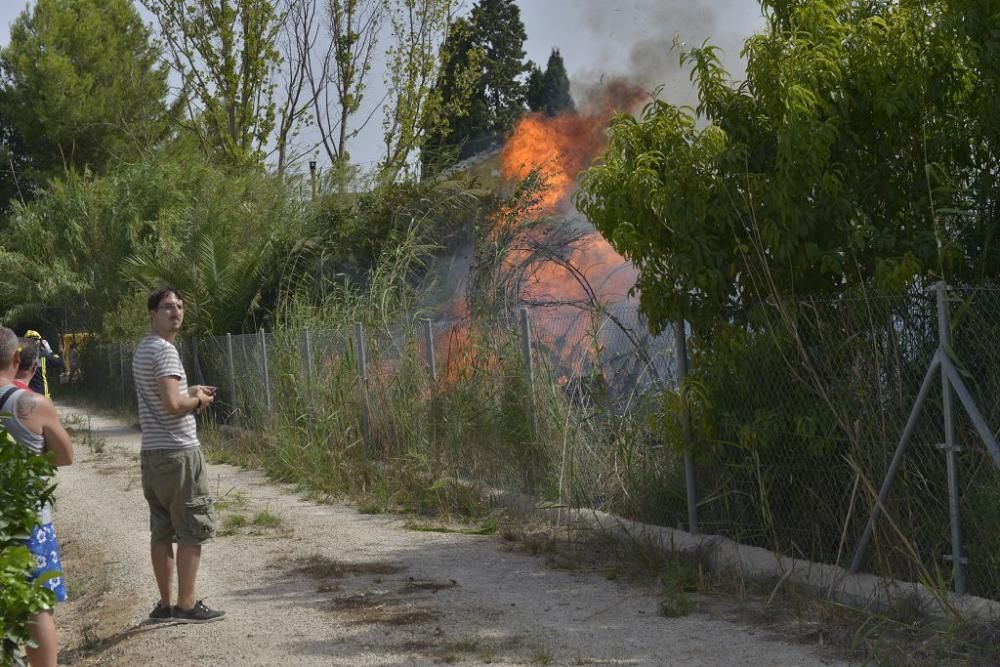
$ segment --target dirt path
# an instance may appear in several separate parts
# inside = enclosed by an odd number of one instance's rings
[[[61,663],[88,665],[403,665],[436,664],[826,665],[838,663],[808,646],[766,639],[763,630],[695,614],[670,620],[657,614],[659,598],[650,590],[592,573],[553,570],[542,559],[498,549],[498,538],[406,530],[402,517],[362,515],[348,505],[317,505],[255,473],[224,465],[211,465],[212,485],[221,503],[220,516],[245,516],[248,523],[219,538],[206,548],[199,581],[200,597],[229,613],[223,622],[202,626],[143,623],[157,595],[148,562],[147,514],[138,479],[138,432],[112,419],[91,417],[93,434],[106,442],[103,453],[79,443],[76,464],[59,472],[55,523],[63,544],[72,601],[60,607],[56,617],[63,634]]]

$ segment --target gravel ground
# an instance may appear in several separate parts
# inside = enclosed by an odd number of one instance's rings
[[[524,665],[552,664],[703,665],[843,665],[814,647],[776,639],[759,627],[712,618],[702,612],[668,620],[657,613],[660,599],[651,588],[609,579],[600,573],[550,569],[541,558],[498,549],[498,538],[406,530],[403,516],[361,514],[347,504],[323,505],[308,501],[288,487],[272,483],[258,473],[224,465],[210,466],[213,489],[221,504],[220,517],[242,515],[249,521],[204,548],[198,596],[229,613],[224,621],[208,625],[150,624],[143,622],[157,596],[148,559],[147,511],[139,483],[138,432],[120,422],[64,407],[64,417],[90,419],[92,434],[106,443],[101,453],[79,443],[76,464],[59,472],[55,523],[62,542],[72,600],[56,611],[63,647],[60,664],[101,665],[417,665],[446,663]],[[263,511],[277,519],[254,525],[253,518]]]

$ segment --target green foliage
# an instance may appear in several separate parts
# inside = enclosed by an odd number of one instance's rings
[[[448,30],[448,21],[454,8],[454,0],[393,0],[388,6],[393,42],[386,51],[387,66],[386,85],[391,99],[385,107],[384,129],[385,157],[381,167],[384,180],[393,181],[407,166],[413,152],[421,150],[430,131],[439,127],[442,117],[448,114],[440,89],[434,85],[441,73],[442,60],[438,56],[436,50]]]
[[[448,37],[441,49],[442,69],[435,87],[435,94],[439,96],[445,109],[444,116],[436,114],[425,118],[429,134],[422,157],[423,176],[429,176],[455,161],[475,154],[492,145],[512,129],[517,119],[524,113],[527,89],[521,78],[531,70],[525,61],[523,45],[526,35],[519,8],[513,0],[480,0],[473,7],[468,19],[456,19],[450,27]]]
[[[530,111],[535,112],[539,112],[544,109],[545,101],[545,79],[544,72],[532,61],[529,65],[528,77],[526,81],[526,103]]]
[[[10,206],[14,200],[24,201],[32,195],[36,185],[30,178],[30,170],[31,162],[23,139],[9,119],[0,110],[0,165],[6,165],[8,169],[0,171],[0,215],[6,216]]]
[[[158,19],[161,38],[167,49],[172,65],[182,78],[182,88],[180,102],[188,108],[190,119],[184,126],[197,135],[203,147],[220,155],[231,164],[243,166],[259,164],[275,123],[274,85],[271,81],[271,69],[281,60],[276,45],[281,23],[275,2],[268,0],[241,0],[219,3],[203,0],[142,0],[142,4]]]
[[[982,105],[981,73],[971,63],[984,52],[981,44],[959,32],[960,13],[949,1],[877,3],[835,0],[768,4],[769,28],[746,41],[747,79],[739,85],[729,82],[711,45],[688,51],[683,57],[699,89],[698,124],[690,111],[655,100],[637,120],[623,115],[612,122],[610,145],[602,163],[586,173],[577,203],[598,227],[641,271],[638,287],[644,309],[657,329],[673,318],[686,317],[698,324],[740,315],[744,296],[776,293],[831,294],[853,285],[877,284],[898,289],[921,277],[946,277],[954,281],[996,273],[1000,259],[992,239],[995,170]],[[982,16],[982,27],[998,18]]]
[[[22,12],[11,26],[9,43],[0,51],[3,84],[0,93],[0,114],[17,133],[16,150],[23,151],[32,169],[39,177],[52,176],[67,168],[103,170],[111,160],[138,155],[159,141],[166,129],[167,70],[157,66],[161,55],[150,39],[150,32],[129,0],[38,0]]]
[[[485,97],[489,111],[487,126],[490,131],[502,134],[508,132],[523,113],[525,104],[524,84],[520,79],[527,71],[523,46],[526,35],[519,8],[514,0],[480,0],[473,6],[470,17],[476,35],[475,44],[484,53],[478,92]]]
[[[586,173],[576,202],[607,238],[641,270],[637,292],[655,330],[681,317],[695,325],[686,401],[668,393],[660,430],[672,443],[683,444],[674,415],[684,405],[692,410],[704,529],[820,561],[837,562],[856,541],[869,509],[867,485],[878,486],[936,342],[926,303],[912,292],[936,279],[980,285],[1000,271],[996,242],[996,104],[1000,16],[980,3],[958,1],[888,2],[799,0],[765,2],[767,29],[746,41],[747,80],[731,83],[709,44],[683,54],[700,94],[696,111],[654,100],[638,118],[619,116],[612,122],[610,146],[602,161]],[[948,549],[944,458],[916,451],[907,458],[887,509],[897,524],[879,528],[870,567],[881,574],[934,584],[944,581],[939,555]],[[982,544],[995,529],[989,511],[973,511],[963,522]],[[940,415],[919,422],[914,442],[939,442]],[[996,590],[990,556],[976,548],[983,577],[972,584],[984,591]],[[988,506],[993,484],[983,479],[969,498],[977,507]],[[924,411],[939,410],[940,401],[932,396]],[[969,455],[969,470],[979,470],[979,459]],[[986,359],[969,356],[983,369]]]
[[[53,592],[41,587],[40,582],[29,583],[27,578],[34,566],[34,559],[23,544],[37,524],[37,511],[51,496],[53,489],[48,482],[55,469],[47,458],[34,454],[14,441],[6,431],[0,431],[0,664],[20,663],[20,647],[30,640],[26,624],[30,616],[51,607],[55,602]]]
[[[669,593],[660,603],[658,610],[660,615],[666,618],[677,618],[686,616],[690,614],[697,608],[697,604],[683,591]]]
[[[167,152],[133,164],[122,164],[104,177],[82,176],[73,171],[56,181],[31,204],[15,206],[0,259],[5,274],[0,281],[0,293],[7,321],[52,313],[84,330],[99,331],[103,320],[110,324],[108,332],[119,336],[149,326],[143,306],[133,315],[125,307],[144,303],[141,294],[160,282],[175,282],[189,301],[188,326],[195,333],[237,331],[252,318],[267,293],[273,300],[283,264],[305,217],[301,204],[289,198],[279,181],[255,173],[231,174],[184,150],[175,154]]]
[[[560,113],[575,111],[575,105],[570,92],[570,84],[562,57],[558,49],[553,49],[548,61],[543,77],[543,93],[541,109],[547,116],[554,116]]]
[[[484,132],[486,111],[486,102],[475,94],[479,83],[480,62],[484,59],[483,51],[476,46],[474,27],[466,18],[457,18],[449,25],[447,37],[440,50],[440,71],[431,93],[439,101],[440,111],[435,107],[422,116],[421,125],[427,137],[421,152],[421,176],[426,179],[458,160],[465,142],[475,134]]]
[[[299,237],[291,248],[282,251],[289,258],[283,268],[280,296],[320,303],[327,294],[354,298],[363,294],[359,288],[367,288],[371,298],[378,300],[385,296],[379,292],[385,288],[383,270],[399,271],[401,280],[396,286],[407,285],[411,299],[413,290],[426,279],[430,251],[461,236],[470,216],[476,213],[481,204],[476,197],[453,184],[409,183],[387,183],[370,192],[358,196],[339,194],[322,197],[311,209]],[[412,252],[419,247],[418,256]],[[342,291],[349,286],[349,294]]]
[[[334,168],[342,168],[350,162],[350,156],[347,150],[347,140],[358,133],[359,129],[349,130],[350,121],[360,108],[367,85],[366,77],[369,72],[382,27],[386,5],[385,0],[327,0],[328,30],[332,53],[331,72],[327,74],[325,65],[322,75],[329,76],[328,84],[334,87],[336,101],[333,111],[325,111],[317,104],[317,120],[323,138],[322,143]],[[328,121],[323,123],[326,114],[330,114]]]
[[[526,86],[526,101],[529,109],[533,112],[544,113],[549,116],[554,116],[562,112],[571,112],[575,110],[575,105],[570,92],[570,84],[561,55],[558,49],[553,49],[544,72],[533,63],[529,64],[529,73]]]

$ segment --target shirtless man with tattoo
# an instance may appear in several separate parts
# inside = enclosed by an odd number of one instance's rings
[[[10,328],[0,327],[0,412],[11,416],[3,419],[3,426],[19,444],[37,455],[52,452],[55,466],[66,466],[72,463],[74,451],[69,435],[61,424],[51,400],[16,386],[14,380],[19,368],[21,351],[18,338]],[[52,523],[50,507],[46,506],[39,508],[37,525],[26,544],[35,558],[37,566],[31,575],[34,580],[50,572],[56,575],[42,584],[54,592],[57,603],[66,601],[66,586],[62,571],[60,551]],[[37,646],[26,649],[30,665],[35,666],[55,667],[57,663],[57,635],[51,608],[31,617],[29,627]]]

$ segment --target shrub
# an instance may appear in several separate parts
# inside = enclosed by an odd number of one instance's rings
[[[24,544],[37,524],[37,509],[51,497],[53,489],[48,482],[54,470],[49,459],[33,454],[15,442],[6,431],[0,431],[0,629],[0,664],[22,664],[19,647],[29,642],[27,623],[30,616],[52,606],[55,602],[53,593],[41,586],[39,582],[29,582],[27,576],[35,562]]]

